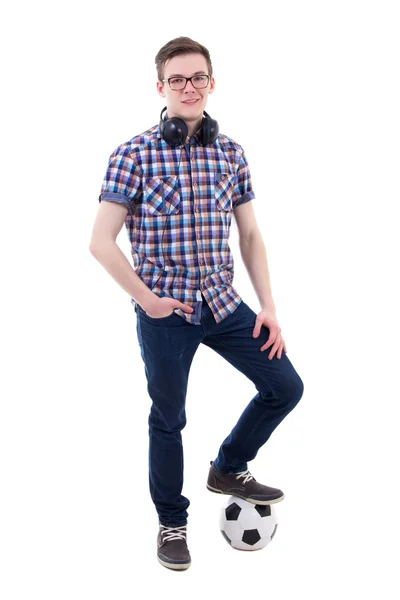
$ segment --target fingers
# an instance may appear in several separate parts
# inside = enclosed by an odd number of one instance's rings
[[[271,346],[272,346],[271,350],[267,358],[271,361],[276,353],[278,359],[280,359],[282,355],[282,351],[286,351],[286,346],[284,341],[281,335],[280,330],[275,332],[275,334],[271,333],[267,341],[260,349],[260,351],[265,351]]]
[[[269,360],[271,360],[277,351],[280,347],[281,344],[280,339],[280,335],[279,338],[274,344],[269,355],[268,356]]]
[[[179,308],[185,312],[191,312],[193,311],[192,307],[184,303],[177,301],[174,307],[175,308]]]
[[[256,323],[253,332],[253,336],[254,338],[258,337],[261,329],[261,323],[260,325],[257,321]]]
[[[276,328],[271,327],[268,339],[266,343],[259,349],[263,351],[266,350],[276,342],[278,342],[278,346],[279,345],[280,335],[280,330]]]
[[[272,351],[274,347],[275,344],[276,347],[277,335],[278,334],[273,335],[275,334],[270,333],[269,337],[267,341],[260,349],[262,351],[264,351],[267,350],[270,346],[274,346],[273,347],[271,350]]]

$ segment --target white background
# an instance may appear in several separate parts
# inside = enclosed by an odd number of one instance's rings
[[[219,597],[305,598],[312,600],[365,597],[399,598],[397,578],[399,525],[398,443],[398,289],[399,119],[399,3],[386,1],[299,1],[247,2],[17,2],[2,11],[2,108],[1,329],[2,353],[0,444],[0,503],[1,597],[5,599],[101,599]],[[211,350],[201,345],[192,364],[187,397],[187,424],[183,432],[185,455],[184,493],[189,499],[188,542],[192,557],[192,568],[179,574],[161,566],[156,559],[157,516],[148,491],[148,415],[150,404],[136,333],[136,317],[127,294],[91,255],[88,247],[108,158],[116,146],[157,123],[165,101],[156,94],[155,55],[167,41],[185,34],[209,48],[217,84],[206,111],[220,123],[220,130],[245,147],[256,196],[254,207],[267,250],[274,300],[288,355],[306,386],[301,402],[276,430],[249,467],[258,481],[284,489],[286,500],[276,506],[279,524],[274,541],[257,553],[231,550],[218,530],[218,515],[225,498],[207,492],[205,485],[210,461],[256,391],[252,383]],[[235,288],[256,313],[260,306],[239,254],[235,224],[231,231],[231,246],[235,261]],[[116,241],[132,263],[125,226]]]

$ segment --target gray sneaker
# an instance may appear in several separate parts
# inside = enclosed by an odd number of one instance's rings
[[[234,474],[223,474],[216,470],[213,465],[213,461],[210,461],[210,466],[207,483],[207,487],[209,491],[216,493],[231,495],[239,497],[247,501],[255,504],[268,505],[282,501],[284,498],[284,494],[280,489],[267,486],[257,482],[248,470]]]
[[[188,525],[177,527],[164,526],[159,520],[159,530],[157,538],[157,557],[159,562],[165,567],[177,570],[187,569],[191,563],[191,559],[186,539],[187,534],[186,530]]]

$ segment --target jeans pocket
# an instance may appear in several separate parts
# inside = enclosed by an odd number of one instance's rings
[[[174,310],[171,314],[164,317],[152,317],[148,315],[140,305],[137,305],[139,311],[144,317],[150,321],[155,322],[164,321],[174,316],[177,316]]]
[[[180,213],[179,212],[181,199],[178,188],[179,184],[177,177],[171,176],[154,176],[146,179],[144,189],[144,200],[148,209],[149,216],[160,216]]]

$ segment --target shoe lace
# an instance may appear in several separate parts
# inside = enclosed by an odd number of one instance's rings
[[[246,482],[250,480],[255,478],[250,474],[249,470],[247,470],[237,474],[236,479],[243,477],[244,479],[243,483],[248,483]]]
[[[178,527],[170,527],[160,524],[162,537],[163,541],[167,541],[176,540],[182,539],[186,541],[186,531],[187,525],[182,526]]]

